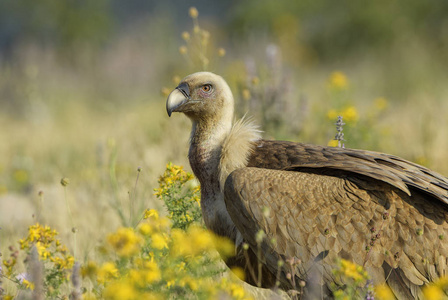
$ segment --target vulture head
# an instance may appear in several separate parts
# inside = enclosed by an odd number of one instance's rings
[[[230,88],[221,76],[207,72],[198,72],[185,77],[168,97],[166,107],[169,117],[174,112],[183,112],[193,123],[188,157],[192,168],[201,185],[201,207],[205,225],[216,234],[227,237],[235,243],[235,257],[225,259],[228,266],[241,268],[246,272],[245,281],[253,285],[267,288],[278,286],[285,290],[303,291],[298,282],[305,281],[304,298],[318,298],[331,295],[335,285],[342,285],[334,271],[339,258],[345,258],[365,267],[375,284],[387,284],[398,299],[421,298],[421,287],[448,273],[448,178],[424,167],[395,156],[371,151],[328,147],[285,141],[263,140],[252,122],[245,120],[233,122],[234,102]],[[262,242],[255,237],[261,230],[265,234]],[[297,264],[279,264],[279,261],[301,261]],[[315,291],[326,295],[312,295]]]
[[[169,94],[166,104],[167,113],[170,117],[173,112],[182,112],[194,122],[207,121],[215,121],[231,122],[233,117],[234,107],[234,102],[232,93],[227,83],[221,76],[208,72],[198,72],[185,77],[173,91]]]

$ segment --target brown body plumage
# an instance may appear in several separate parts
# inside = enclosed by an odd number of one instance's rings
[[[193,126],[189,154],[190,164],[201,185],[201,205],[206,226],[217,234],[228,237],[235,242],[236,255],[225,262],[230,266],[239,266],[245,270],[247,282],[256,285],[258,277],[258,262],[262,262],[262,287],[272,287],[278,278],[282,289],[300,289],[296,284],[301,280],[306,281],[308,286],[324,285],[322,291],[329,296],[330,283],[340,284],[332,272],[337,258],[345,258],[364,266],[376,284],[387,283],[398,298],[405,299],[420,297],[420,287],[448,273],[448,179],[428,169],[395,156],[369,151],[324,147],[290,142],[262,140],[253,124],[243,120],[232,125],[233,113],[233,98],[229,88],[222,78],[212,73],[202,72],[187,76],[168,98],[167,107],[169,115],[174,111],[183,112],[192,120]],[[302,262],[292,267],[287,263],[279,270],[278,261],[292,258]],[[262,229],[266,234],[260,249],[257,253],[256,234]],[[287,273],[296,274],[296,280],[289,279]],[[241,248],[245,242],[250,246],[246,252]]]

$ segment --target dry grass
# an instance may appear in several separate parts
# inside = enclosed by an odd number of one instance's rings
[[[69,65],[59,64],[53,53],[29,46],[23,48],[19,56],[20,64],[0,67],[1,78],[13,74],[7,83],[16,89],[16,98],[22,101],[18,106],[20,113],[0,112],[0,248],[0,252],[7,253],[7,248],[25,234],[28,226],[38,220],[57,229],[68,248],[73,248],[71,223],[68,217],[63,187],[59,183],[62,177],[71,178],[66,193],[78,232],[78,260],[85,261],[107,234],[117,228],[121,222],[112,204],[117,198],[125,217],[129,216],[129,192],[133,192],[138,167],[143,167],[136,190],[136,210],[163,207],[153,195],[158,176],[163,173],[166,163],[170,161],[189,169],[187,157],[190,123],[184,116],[176,115],[169,119],[165,111],[165,97],[159,94],[161,86],[174,87],[171,77],[187,75],[187,67],[181,67],[181,57],[172,60],[173,52],[144,43],[132,42],[132,35],[118,39],[94,65],[72,69]],[[388,94],[394,83],[393,76],[383,76],[390,68],[378,58],[359,58],[329,66],[314,65],[292,70],[281,61],[282,67],[276,77],[269,77],[265,55],[266,44],[262,42],[255,45],[245,45],[243,49],[226,49],[226,58],[216,69],[221,70],[232,86],[238,103],[244,102],[242,91],[252,79],[244,61],[230,53],[245,52],[244,58],[251,54],[261,81],[259,89],[262,93],[271,89],[270,80],[288,79],[289,92],[281,95],[287,102],[302,112],[293,111],[284,122],[284,127],[270,126],[264,137],[276,137],[325,145],[334,135],[334,121],[325,117],[328,111],[335,107],[335,97],[327,90],[328,78],[334,70],[345,71],[351,86],[346,99],[358,110],[359,122],[351,124],[354,131],[364,132],[357,140],[346,134],[346,146],[381,151],[397,155],[424,165],[444,175],[448,176],[448,90],[437,68],[425,68],[425,74],[418,74],[412,67],[416,80],[409,88],[412,92],[401,99],[398,89]],[[388,108],[373,118],[368,117],[376,97],[387,97]],[[117,191],[111,183],[111,165],[115,165]],[[294,136],[287,126],[301,126]],[[110,163],[116,150],[116,164]],[[37,194],[43,190],[43,202]],[[306,99],[300,104],[297,99]],[[300,120],[293,119],[300,115]]]

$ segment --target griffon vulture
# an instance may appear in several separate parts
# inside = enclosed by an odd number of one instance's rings
[[[328,147],[284,141],[264,140],[252,122],[241,120],[234,123],[234,100],[230,88],[222,77],[208,72],[198,72],[185,77],[167,98],[166,108],[169,116],[174,112],[182,112],[193,122],[188,157],[193,171],[201,185],[201,206],[206,226],[216,234],[230,238],[236,244],[235,256],[226,260],[228,267],[238,266],[245,270],[247,283],[267,288],[273,287],[277,283],[283,290],[300,290],[299,283],[305,280],[308,296],[313,285],[331,298],[330,283],[341,284],[332,271],[338,258],[347,259],[365,267],[375,284],[387,283],[397,298],[408,299],[421,297],[421,286],[448,274],[448,179],[424,167],[395,156],[371,151]],[[257,247],[257,232],[265,232],[264,237]],[[282,266],[278,265],[280,260],[287,262]]]

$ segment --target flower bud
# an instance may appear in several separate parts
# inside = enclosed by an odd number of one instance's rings
[[[60,182],[62,186],[66,187],[70,182],[69,178],[64,178],[66,177],[62,178]]]

